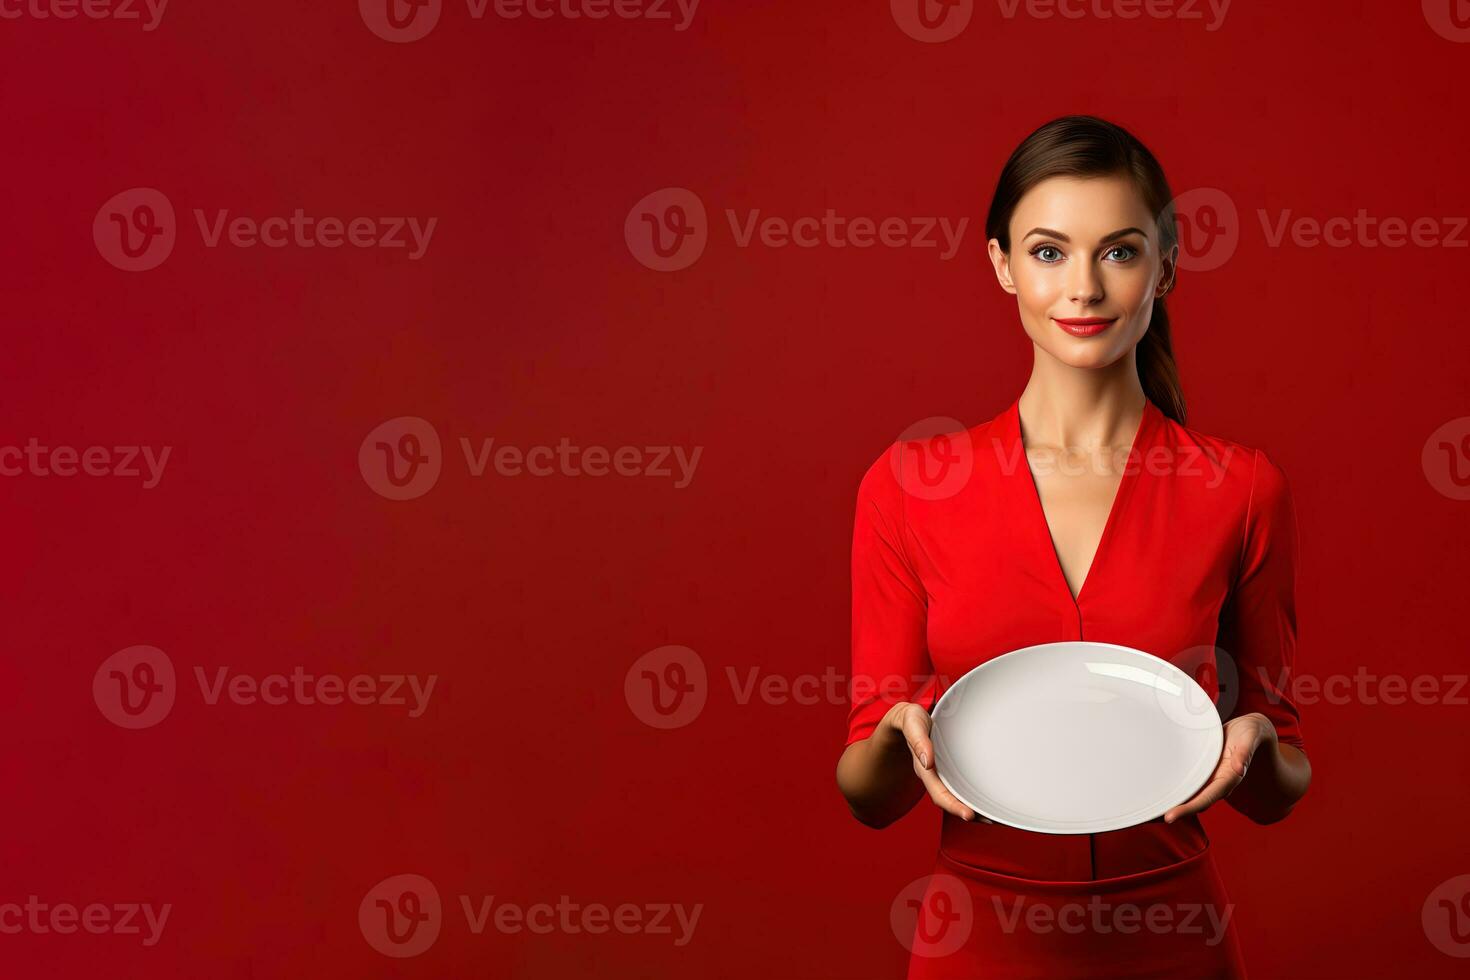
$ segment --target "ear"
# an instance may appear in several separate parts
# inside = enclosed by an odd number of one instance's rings
[[[1161,272],[1155,293],[1155,299],[1162,298],[1174,289],[1177,281],[1179,246],[1176,242],[1161,258]]]
[[[988,244],[988,253],[994,268],[997,279],[1003,289],[1007,292],[1013,294],[1017,294],[1017,289],[1011,277],[1009,265],[1009,257],[1002,249],[997,239],[991,238]]]

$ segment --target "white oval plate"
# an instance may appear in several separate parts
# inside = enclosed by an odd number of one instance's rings
[[[934,706],[931,734],[938,776],[954,795],[979,814],[1019,829],[1050,834],[1092,834],[1125,828],[1157,818],[1201,789],[1219,763],[1224,731],[1212,699],[1188,674],[1161,658],[1129,647],[1088,641],[1067,641],[1021,648],[981,664],[961,677]]]

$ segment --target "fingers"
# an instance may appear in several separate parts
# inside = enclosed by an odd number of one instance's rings
[[[1227,746],[1212,778],[1196,796],[1164,813],[1164,822],[1171,823],[1190,814],[1201,812],[1223,799],[1243,780],[1248,768],[1248,757],[1249,749],[1238,746]]]
[[[1190,800],[1166,812],[1164,819],[1166,823],[1172,823],[1185,816],[1203,811],[1225,797],[1232,788],[1240,781],[1232,772],[1214,777],[1200,793]]]
[[[979,816],[956,797],[947,789],[934,771],[920,767],[916,757],[915,762],[915,771],[933,802],[943,810],[965,821],[973,821]]]
[[[933,749],[929,734],[932,723],[930,716],[915,704],[906,707],[901,720],[901,730],[913,756],[920,767],[925,770],[932,770],[934,764]]]
[[[932,725],[931,716],[917,705],[910,705],[904,710],[901,722],[901,730],[912,754],[915,772],[934,803],[946,812],[966,821],[993,822],[976,812],[961,801],[945,787],[937,774],[933,745],[929,735]]]

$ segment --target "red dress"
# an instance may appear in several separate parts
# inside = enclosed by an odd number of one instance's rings
[[[1018,400],[992,420],[963,432],[895,444],[869,468],[859,487],[853,545],[852,700],[847,744],[868,737],[893,703],[907,699],[931,708],[946,687],[975,666],[1011,650],[1047,642],[1082,639],[1127,645],[1175,662],[1214,694],[1224,716],[1261,712],[1275,724],[1281,742],[1303,748],[1297,709],[1288,696],[1294,656],[1297,534],[1292,498],[1282,472],[1262,452],[1180,426],[1148,402],[1090,569],[1076,600],[1065,583],[1023,447]],[[911,897],[917,920],[908,977],[1240,977],[1245,971],[1225,895],[1198,816],[1090,835],[1048,835],[943,815],[937,866]]]

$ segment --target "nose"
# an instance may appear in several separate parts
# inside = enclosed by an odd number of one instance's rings
[[[1080,306],[1085,306],[1100,302],[1103,297],[1102,279],[1095,265],[1090,262],[1077,262],[1072,265],[1071,272],[1067,285],[1067,292],[1070,301]]]

